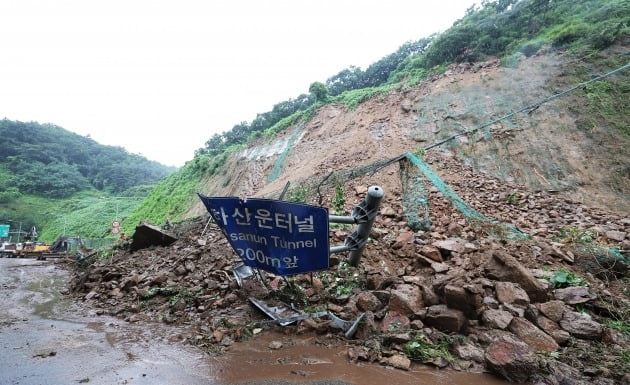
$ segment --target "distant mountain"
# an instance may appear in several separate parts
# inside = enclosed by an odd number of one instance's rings
[[[70,132],[56,125],[14,121],[5,119],[0,121],[0,194],[24,193],[51,198],[64,198],[82,190],[92,188],[110,193],[120,193],[136,186],[155,183],[175,170],[138,155],[128,153],[124,148],[102,145],[91,139]]]

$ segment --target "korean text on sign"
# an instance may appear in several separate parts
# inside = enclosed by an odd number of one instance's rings
[[[250,199],[244,200],[234,197],[207,197],[199,195],[210,214],[225,233],[228,240],[235,251],[247,265],[283,275],[287,275],[328,269],[329,249],[328,231],[329,227],[327,209],[315,206],[264,199]]]

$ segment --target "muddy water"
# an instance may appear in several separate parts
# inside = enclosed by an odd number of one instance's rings
[[[429,368],[424,365],[413,365],[409,372],[370,364],[352,364],[348,362],[346,349],[342,347],[329,348],[319,345],[316,337],[291,337],[269,333],[247,343],[234,347],[228,354],[215,360],[216,374],[217,381],[231,383],[257,383],[261,378],[294,383],[342,383],[368,385],[396,384],[401,385],[441,384],[464,385],[503,385],[508,383],[486,374],[475,374]],[[282,341],[282,349],[274,350],[268,348],[270,341]]]
[[[233,345],[228,353],[219,357],[210,357],[193,347],[180,343],[187,330],[156,324],[131,324],[114,318],[98,316],[63,298],[61,292],[68,276],[67,272],[55,266],[54,262],[19,259],[0,259],[0,334],[0,384],[69,384],[76,383],[103,384],[266,384],[445,384],[464,385],[471,384],[504,385],[508,383],[487,375],[432,369],[416,364],[407,372],[369,364],[357,365],[347,362],[346,346],[325,347],[312,337],[293,337],[267,332],[248,342]],[[283,342],[280,349],[272,350],[267,347],[272,340]]]

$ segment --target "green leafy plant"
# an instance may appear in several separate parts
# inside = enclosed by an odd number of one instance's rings
[[[556,237],[557,240],[561,240],[570,243],[588,244],[593,242],[596,238],[596,234],[589,230],[582,230],[575,227],[570,226],[560,228]]]
[[[571,272],[562,269],[560,270],[554,271],[551,277],[547,278],[549,282],[553,284],[555,288],[562,288],[572,286],[589,286],[589,282],[583,278],[578,276]]]
[[[306,203],[308,192],[309,191],[307,187],[302,185],[298,185],[288,190],[286,200],[290,202]]]
[[[433,342],[423,335],[416,335],[415,338],[404,346],[403,350],[409,359],[420,361],[429,361],[438,358],[442,358],[449,362],[453,362],[454,358],[449,350],[452,340],[449,338],[444,338],[437,342]]]
[[[412,154],[419,158],[423,158],[425,154],[425,152],[423,148],[418,148],[413,151],[412,150]]]
[[[519,196],[518,193],[514,192],[513,192],[509,194],[506,199],[506,202],[512,205],[516,205],[518,201]]]

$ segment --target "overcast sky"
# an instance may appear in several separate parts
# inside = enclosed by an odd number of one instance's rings
[[[2,39],[2,58],[0,62],[0,116],[12,120],[52,123],[107,145],[116,145],[167,165],[182,166],[214,133],[227,131],[241,121],[251,122],[258,113],[269,111],[277,103],[307,92],[311,82],[322,81],[353,64],[365,70],[368,65],[393,52],[405,42],[445,30],[475,2],[471,0],[379,0],[235,0],[223,1],[201,0],[0,0],[0,35]]]

